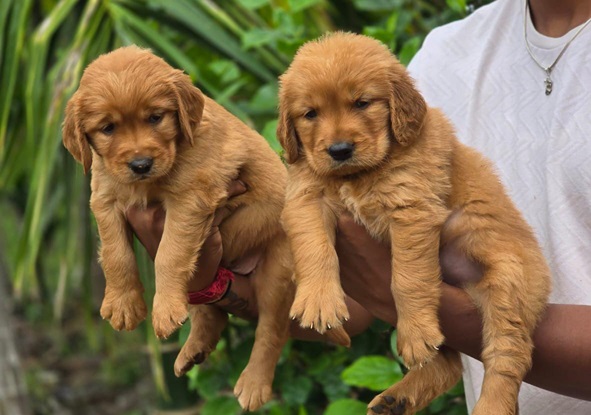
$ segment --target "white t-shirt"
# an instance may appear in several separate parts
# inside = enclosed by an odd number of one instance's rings
[[[545,95],[545,72],[537,66],[527,52],[524,35],[524,0],[498,0],[481,8],[465,19],[433,30],[408,68],[430,105],[441,108],[452,120],[461,141],[477,149],[492,159],[512,198],[535,231],[553,272],[553,290],[550,302],[591,305],[591,23],[573,41],[552,72],[553,90],[549,96]],[[591,403],[565,397],[523,383],[520,395],[520,415],[591,415]],[[543,65],[551,64],[578,28],[559,38],[549,38],[537,33],[528,15],[528,37],[532,52]],[[483,372],[482,363],[464,356],[464,378],[467,402],[470,412],[480,394]]]

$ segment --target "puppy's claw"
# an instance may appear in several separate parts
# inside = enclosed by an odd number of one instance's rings
[[[327,329],[330,330],[332,328],[330,324],[327,323]]]

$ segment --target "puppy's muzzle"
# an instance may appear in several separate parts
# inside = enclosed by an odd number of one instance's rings
[[[150,157],[139,157],[134,159],[128,163],[129,168],[135,173],[140,175],[144,175],[148,173],[151,169],[153,164],[153,159]]]
[[[349,159],[353,156],[354,150],[354,144],[346,142],[339,142],[330,146],[327,151],[334,161],[345,161]]]

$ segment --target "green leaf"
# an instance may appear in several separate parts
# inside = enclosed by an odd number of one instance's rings
[[[316,5],[320,3],[320,1],[318,0],[288,0],[289,7],[292,12],[293,13],[297,13]]]
[[[381,391],[387,388],[393,384],[401,380],[403,376],[401,369],[398,363],[383,356],[366,356],[358,359],[350,366],[344,370],[341,376],[345,383],[352,386],[364,387],[374,391]]]
[[[213,73],[217,75],[219,80],[222,84],[226,84],[236,80],[241,76],[240,68],[234,62],[227,60],[218,60],[211,63],[208,67]]]
[[[270,0],[238,0],[238,3],[243,7],[244,7],[249,10],[255,10],[267,5],[270,4]]]
[[[402,64],[407,65],[411,60],[419,49],[422,42],[422,39],[419,37],[413,37],[404,43],[401,50],[398,55],[399,60]]]
[[[329,400],[329,401],[333,401],[339,399],[347,397],[350,390],[349,386],[345,384],[341,378],[340,374],[342,371],[342,367],[337,367],[332,370],[328,370],[316,376],[316,380],[322,385],[324,392]]]
[[[307,400],[310,393],[312,389],[313,384],[312,380],[306,377],[301,376],[283,383],[281,386],[282,394],[283,399],[290,405],[295,405],[304,404]]]
[[[240,406],[237,401],[234,397],[224,396],[220,396],[206,402],[203,406],[201,410],[201,415],[236,415],[242,413]]]
[[[269,44],[275,41],[279,37],[279,33],[274,30],[255,28],[244,33],[242,37],[242,45],[245,50]]]
[[[367,11],[387,11],[402,7],[404,2],[400,0],[354,0],[354,5],[358,10]]]
[[[390,349],[393,355],[400,361],[400,359],[398,355],[397,346],[397,330],[393,330],[390,337]]]
[[[278,105],[278,87],[276,82],[272,82],[274,83],[267,84],[258,89],[254,96],[249,103],[249,107],[252,113],[275,113]]]
[[[262,131],[262,135],[267,141],[271,147],[276,152],[281,152],[282,148],[277,139],[276,134],[278,122],[277,120],[273,120],[266,123]]]
[[[461,15],[465,15],[466,11],[466,0],[446,0],[447,5],[454,11],[457,13]]]
[[[219,395],[219,391],[228,385],[226,373],[213,366],[201,366],[197,373],[195,385],[199,394],[209,399],[213,399]]]
[[[353,399],[341,399],[331,403],[323,414],[324,415],[356,415],[365,414],[367,411],[367,404],[357,400]]]

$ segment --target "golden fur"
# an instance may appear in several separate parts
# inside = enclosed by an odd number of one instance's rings
[[[282,217],[294,254],[297,289],[290,315],[300,319],[301,325],[322,331],[340,325],[348,316],[339,279],[338,262],[334,247],[336,222],[339,215],[347,209],[376,238],[390,245],[392,250],[392,290],[398,313],[398,351],[410,370],[403,381],[393,386],[370,403],[369,413],[375,413],[371,407],[381,405],[401,413],[412,414],[426,406],[432,399],[456,383],[462,373],[458,353],[438,349],[444,340],[437,319],[441,282],[439,260],[440,244],[453,243],[469,257],[483,265],[484,277],[465,288],[483,315],[483,360],[486,372],[481,396],[474,411],[475,415],[516,413],[518,389],[531,364],[532,332],[545,307],[550,287],[549,271],[532,231],[508,197],[488,160],[457,140],[450,124],[440,111],[428,107],[404,68],[383,44],[364,36],[337,32],[304,45],[280,80],[280,115],[278,135],[290,164],[286,204]],[[328,152],[343,142],[353,146],[352,156],[344,161],[336,161]]]
[[[253,249],[261,249],[265,252],[254,273],[253,280],[259,312],[255,344],[248,364],[237,383],[235,393],[244,409],[255,410],[270,399],[274,369],[288,334],[288,312],[293,296],[291,255],[280,221],[286,183],[286,168],[263,138],[193,86],[189,77],[146,50],[135,47],[125,47],[100,57],[85,70],[78,90],[68,103],[63,128],[64,145],[88,172],[92,165],[91,208],[95,215],[102,244],[100,256],[106,279],[106,291],[100,314],[117,329],[133,330],[147,315],[131,241],[132,237],[126,219],[126,210],[131,206],[160,200],[167,212],[162,239],[155,259],[156,287],[152,313],[153,326],[157,337],[168,337],[187,319],[187,283],[193,273],[200,249],[210,231],[216,208],[227,203],[235,212],[219,226],[223,243],[223,263],[231,263]],[[175,363],[175,372],[179,377],[213,350],[227,321],[227,315],[214,306],[189,306],[191,333]],[[248,191],[227,201],[228,184],[239,175],[248,186]],[[128,163],[138,158],[153,157],[153,166],[147,174],[135,174]]]

